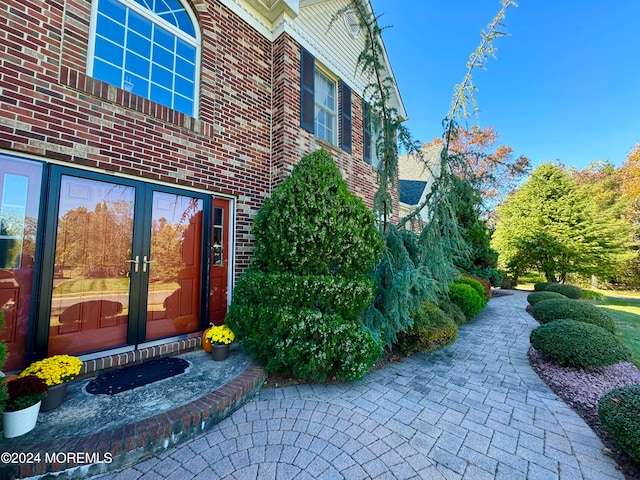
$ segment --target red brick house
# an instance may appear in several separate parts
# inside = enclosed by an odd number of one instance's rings
[[[332,17],[348,0],[5,0],[0,3],[0,308],[4,310],[5,328],[2,338],[9,346],[10,358],[4,370],[18,370],[32,359],[63,352],[102,361],[91,368],[115,365],[193,346],[209,322],[222,323],[234,280],[248,264],[252,250],[251,221],[258,209],[299,158],[321,147],[331,152],[353,192],[371,206],[377,176],[371,156],[372,135],[362,114],[370,115],[363,93],[370,81],[360,75],[356,60],[364,42],[352,14],[330,25]],[[395,91],[395,107],[404,112],[400,96]]]

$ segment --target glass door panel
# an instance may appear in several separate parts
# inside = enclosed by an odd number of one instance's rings
[[[27,348],[27,339],[32,291],[34,276],[34,261],[36,253],[36,244],[42,172],[42,164],[0,155],[0,309],[4,314],[5,329],[0,332],[0,339],[7,343],[9,354],[4,367],[5,371],[19,370],[24,368]]]
[[[129,309],[130,275],[134,268],[132,263],[135,187],[63,175],[61,179],[50,317],[48,354],[75,354],[126,345]]]
[[[199,324],[203,226],[203,203],[202,199],[189,196],[153,191],[152,198],[150,254],[142,259],[143,269],[148,271],[148,287],[146,339],[148,341],[198,330]]]

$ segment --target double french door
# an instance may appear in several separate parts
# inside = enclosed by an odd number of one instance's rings
[[[78,354],[140,344],[195,331],[207,325],[215,313],[212,308],[218,301],[226,312],[228,203],[204,194],[95,174],[83,174],[61,167],[54,167],[51,171],[42,273],[40,318],[36,344],[49,355],[61,353]],[[222,286],[214,291],[209,289],[213,284]]]

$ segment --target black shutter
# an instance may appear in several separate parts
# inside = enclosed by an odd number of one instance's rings
[[[350,88],[343,82],[341,82],[341,148],[348,153],[352,153],[352,107],[351,103],[352,93]]]
[[[314,111],[315,107],[314,94],[314,85],[315,73],[314,69],[315,59],[308,51],[303,48],[301,50],[301,70],[300,74],[301,78],[300,117],[300,124],[302,128],[314,134]]]
[[[363,100],[362,104],[363,116],[363,157],[365,162],[371,164],[372,160],[371,155],[371,120],[370,107],[368,103]]]

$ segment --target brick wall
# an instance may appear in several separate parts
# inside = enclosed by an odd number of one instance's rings
[[[272,44],[216,0],[196,0],[191,3],[202,31],[202,52],[199,118],[193,118],[86,76],[91,5],[89,0],[4,0],[0,5],[0,148],[18,153],[25,152],[47,159],[232,195],[237,198],[237,274],[248,265],[252,244],[250,221],[273,187],[283,180],[300,157],[323,146],[332,154],[354,193],[371,206],[376,186],[376,172],[362,160],[362,119],[360,98],[353,92],[353,155],[323,143],[299,127],[299,83],[300,47],[290,36],[283,34]]]

